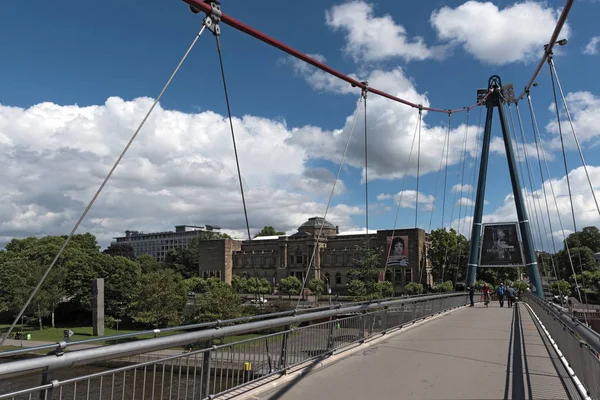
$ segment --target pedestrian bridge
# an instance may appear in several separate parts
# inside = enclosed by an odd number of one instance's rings
[[[93,341],[54,344],[41,350],[52,352],[42,357],[14,359],[31,349],[0,353],[5,362],[0,365],[0,399],[205,399],[398,399],[600,399],[600,340],[598,335],[551,304],[527,293],[515,307],[500,307],[497,301],[486,307],[480,302],[469,308],[466,294],[452,294],[421,296],[322,308],[177,328],[188,332],[164,336],[157,329],[155,338],[125,343],[84,348]],[[183,353],[179,346],[196,343],[193,351]],[[238,335],[256,333],[242,341]]]

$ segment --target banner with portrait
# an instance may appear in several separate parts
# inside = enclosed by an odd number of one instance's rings
[[[394,266],[409,266],[408,247],[408,236],[387,236],[387,253],[389,256],[387,262],[387,267]]]
[[[483,224],[483,232],[480,255],[479,265],[483,267],[503,267],[520,266],[524,265],[524,261],[518,227],[518,223],[496,223],[492,224]]]

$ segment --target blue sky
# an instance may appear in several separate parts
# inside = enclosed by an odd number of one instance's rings
[[[186,4],[177,0],[124,2],[111,0],[93,8],[74,1],[28,3],[12,2],[3,8],[0,75],[0,146],[8,166],[0,205],[5,222],[0,226],[2,242],[15,236],[67,233],[150,103],[145,97],[155,97],[200,27],[203,16],[190,13]],[[382,83],[380,89],[424,100],[434,107],[459,108],[473,104],[477,88],[485,87],[489,76],[497,74],[520,91],[532,74],[564,1],[520,4],[511,1],[475,2],[445,1],[408,3],[389,0],[366,2],[321,1],[287,2],[267,0],[260,3],[223,1],[222,11],[301,51],[326,57],[326,63],[340,71]],[[290,232],[309,216],[323,214],[339,158],[359,93],[330,82],[316,90],[319,74],[291,60],[287,55],[227,26],[222,26],[221,40],[233,114],[239,119],[239,141],[247,140],[242,165],[248,192],[252,228],[272,225]],[[96,233],[103,244],[126,229],[167,230],[177,223],[216,223],[241,236],[244,228],[241,204],[236,188],[230,135],[221,119],[226,113],[214,37],[204,34],[162,100],[160,112],[149,123],[82,228]],[[600,84],[594,75],[600,68],[600,56],[590,41],[600,33],[592,17],[600,12],[600,2],[582,0],[574,4],[564,36],[570,41],[554,58],[565,94],[570,93],[576,125],[595,186],[600,186],[600,167],[595,146],[600,131],[590,119],[600,111]],[[399,193],[417,111],[368,96],[370,152],[370,229],[391,229],[396,207],[392,196]],[[333,201],[330,219],[344,230],[364,229],[364,189],[360,156],[363,131],[360,120],[349,153],[354,154],[340,176],[342,183]],[[541,132],[554,159],[549,165],[558,192],[565,194],[564,169],[552,124],[550,75],[545,65],[532,96]],[[505,156],[496,143],[490,163],[485,212],[487,221],[514,220],[514,206],[504,198],[511,192]],[[419,192],[433,200],[447,115],[430,113],[425,116],[423,163]],[[460,157],[465,113],[452,116],[456,146],[451,148],[445,225],[449,224]],[[600,223],[581,169],[574,172],[579,227]],[[471,112],[465,183],[471,183],[474,148],[480,109]],[[402,203],[398,227],[414,227],[414,207]],[[442,187],[438,186],[432,228],[441,227]],[[570,229],[567,198],[558,196],[564,224]],[[520,104],[529,144],[533,142],[526,104]],[[569,170],[581,166],[577,151],[568,151]],[[419,226],[429,228],[430,210],[420,210]],[[408,177],[405,190],[415,190],[415,176]],[[462,215],[472,215],[473,207],[461,207]],[[494,120],[494,136],[499,136],[499,122]],[[487,11],[474,19],[474,9]],[[556,219],[553,236],[560,237]]]

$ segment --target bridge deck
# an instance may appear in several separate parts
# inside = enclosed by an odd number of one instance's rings
[[[310,374],[257,398],[290,400],[327,398],[331,400],[342,399],[556,399],[576,398],[573,386],[546,337],[542,335],[524,303],[512,309],[505,307],[501,309],[496,301],[488,309],[478,303],[475,308],[465,308],[384,340],[366,350],[359,352],[317,372]]]

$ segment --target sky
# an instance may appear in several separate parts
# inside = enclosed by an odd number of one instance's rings
[[[452,226],[469,237],[473,212],[473,180],[485,114],[482,106],[467,112],[452,114],[449,131],[447,113],[424,112],[420,131],[417,110],[371,94],[367,97],[367,182],[365,178],[365,143],[364,110],[359,90],[222,23],[220,40],[250,225],[253,234],[267,224],[291,234],[309,217],[324,216],[343,231],[366,230],[365,182],[368,188],[369,230],[418,227],[427,230]],[[203,14],[193,14],[181,0],[107,1],[90,8],[72,0],[57,2],[8,2],[0,18],[0,160],[4,166],[0,187],[0,246],[15,237],[68,234],[201,27]],[[519,93],[532,76],[565,2],[561,1],[429,1],[425,2],[313,0],[295,2],[264,0],[260,3],[224,0],[221,11],[374,87],[415,103],[443,109],[460,109],[474,104],[477,89],[486,87],[489,76],[497,74]],[[245,238],[245,219],[214,36],[208,32],[203,34],[77,231],[94,233],[103,247],[126,230],[167,231],[180,224],[218,225],[237,238]],[[548,65],[544,66],[531,93],[552,180],[540,176],[531,120],[526,100],[519,103],[527,150],[535,177],[530,182],[526,162],[520,164],[537,249],[561,248],[562,235],[574,230]],[[597,155],[600,107],[600,29],[593,18],[600,13],[599,0],[578,0],[559,38],[569,39],[567,45],[556,49],[554,61],[595,190],[600,190],[600,160]],[[513,221],[517,219],[498,116],[494,118],[483,222]],[[560,108],[577,228],[600,224],[599,216],[565,112]],[[549,196],[550,230],[543,189],[556,192],[557,203]],[[420,137],[420,152],[410,147],[414,137]],[[443,157],[447,131],[449,138],[447,165]],[[510,107],[520,137],[516,108]],[[338,180],[336,176],[348,142],[348,147]],[[523,147],[515,149],[523,162]]]

